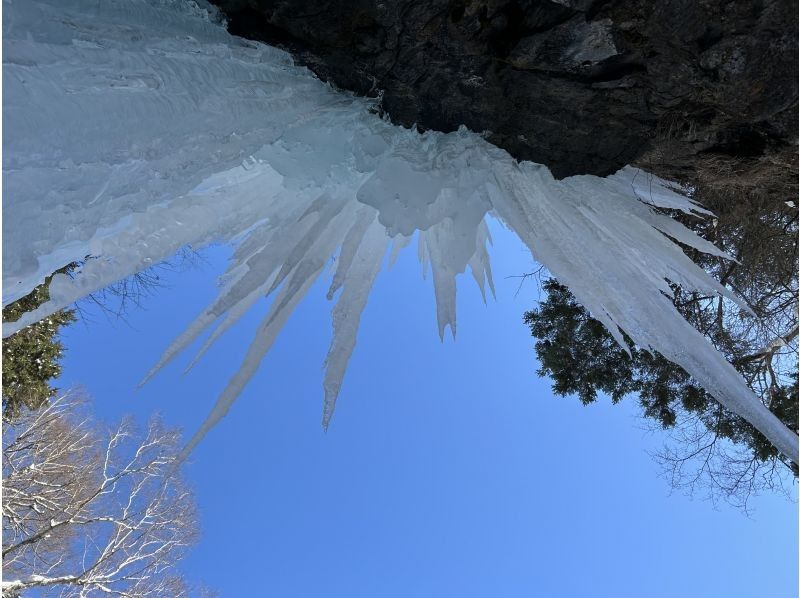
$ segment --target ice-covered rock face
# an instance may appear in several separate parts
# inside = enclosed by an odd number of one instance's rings
[[[759,402],[733,368],[678,313],[668,298],[668,281],[703,292],[714,292],[737,299],[686,257],[674,240],[715,255],[721,252],[652,207],[657,206],[701,214],[703,210],[659,180],[631,168],[607,178],[582,176],[556,181],[545,167],[515,160],[471,131],[417,133],[394,126],[372,114],[368,103],[324,85],[276,49],[230,37],[205,9],[187,0],[107,0],[101,4],[70,0],[4,1],[4,303],[22,296],[63,264],[93,256],[73,279],[59,274],[50,284],[51,301],[3,330],[6,335],[106,285],[167,258],[183,246],[235,239],[236,250],[218,297],[172,345],[148,375],[152,375],[209,327],[213,330],[197,358],[261,297],[272,296],[272,303],[240,367],[187,451],[221,418],[250,379],[290,315],[334,255],[337,259],[328,297],[333,300],[333,339],[325,365],[323,424],[328,426],[355,341],[360,317],[389,247],[393,257],[416,237],[420,260],[432,270],[440,335],[456,329],[456,277],[468,269],[483,292],[492,287],[486,215],[497,218],[516,233],[540,261],[620,340],[622,329],[638,344],[676,361],[731,410],[751,421],[788,456],[796,460],[797,438]]]

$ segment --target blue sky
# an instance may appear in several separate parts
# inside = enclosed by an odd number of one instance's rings
[[[657,450],[665,438],[645,430],[633,400],[612,407],[607,399],[585,408],[575,398],[553,397],[548,380],[537,378],[533,342],[521,316],[537,299],[536,285],[528,282],[517,296],[518,275],[536,268],[525,248],[509,233],[494,225],[493,265],[499,298],[485,307],[468,274],[458,281],[458,340],[438,341],[431,280],[422,281],[415,251],[407,249],[391,271],[382,271],[363,317],[357,345],[328,434],[321,430],[322,364],[330,338],[330,304],[324,297],[328,279],[317,284],[293,316],[258,373],[228,415],[194,452],[187,474],[197,494],[204,537],[182,567],[190,580],[202,580],[224,596],[339,597],[597,597],[791,597],[797,595],[797,506],[775,495],[756,498],[749,519],[738,510],[671,492],[647,451]],[[218,246],[203,252],[207,264],[163,277],[168,284],[121,322],[94,313],[93,322],[76,324],[64,334],[67,347],[61,386],[80,384],[90,392],[98,416],[110,422],[132,412],[142,423],[154,410],[190,435],[199,425],[242,358],[267,305],[263,303],[226,334],[187,377],[180,373],[192,355],[184,354],[139,391],[134,387],[168,344],[214,296],[229,250]]]

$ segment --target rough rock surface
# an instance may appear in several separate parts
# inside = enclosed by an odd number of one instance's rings
[[[629,163],[639,163],[669,177],[690,179],[697,157],[712,155],[735,161],[794,150],[797,128],[797,1],[646,0],[212,0],[227,15],[230,32],[285,47],[323,79],[360,94],[382,95],[382,109],[398,124],[448,132],[463,124],[476,131],[485,131],[489,140],[519,158],[547,164],[557,177],[586,173],[606,175]]]

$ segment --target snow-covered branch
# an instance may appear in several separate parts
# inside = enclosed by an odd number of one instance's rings
[[[58,587],[62,595],[80,596],[94,591],[123,596],[183,595],[183,582],[169,571],[196,538],[196,513],[192,495],[178,476],[175,467],[179,444],[179,433],[165,428],[157,419],[151,420],[142,439],[128,420],[105,434],[80,414],[85,406],[72,395],[62,396],[40,411],[24,414],[19,422],[5,427],[3,435],[3,592],[15,593],[26,589]]]

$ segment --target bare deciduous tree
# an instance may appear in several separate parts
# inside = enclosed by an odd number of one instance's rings
[[[3,547],[3,595],[16,595],[29,588],[37,588],[40,593],[64,596],[84,596],[104,594],[123,596],[185,596],[186,584],[175,571],[176,563],[197,537],[195,502],[176,471],[180,437],[176,431],[165,428],[156,417],[150,421],[144,434],[138,434],[130,419],[104,433],[86,414],[86,404],[69,392],[40,410],[27,412],[13,425],[6,425],[3,431]]]

